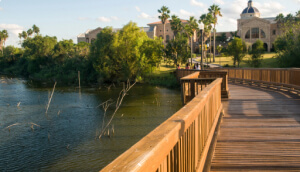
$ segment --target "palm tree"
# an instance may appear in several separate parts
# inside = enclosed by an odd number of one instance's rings
[[[297,11],[295,16],[299,18],[300,18],[300,10],[298,11]]]
[[[165,43],[165,25],[166,21],[170,18],[170,14],[169,16],[170,10],[167,8],[169,7],[163,6],[162,5],[161,9],[158,10],[158,11],[160,14],[161,15],[157,17],[161,20],[161,21],[163,25],[163,40],[164,40],[163,42]]]
[[[187,33],[188,34],[190,38],[191,54],[191,63],[192,65],[193,46],[193,36],[198,29],[198,24],[196,19],[195,19],[192,15],[188,21],[188,23],[185,28]]]
[[[215,29],[217,22],[218,18],[216,17],[218,16],[222,17],[221,11],[219,10],[221,10],[219,6],[214,4],[212,6],[211,5],[209,9],[208,9],[210,13],[211,13],[214,18],[215,19],[213,25],[214,23],[214,49],[213,58],[213,62],[215,62],[215,47],[216,33],[216,29]]]
[[[277,28],[279,28],[282,24],[283,22],[284,24],[285,19],[284,15],[281,13],[277,15],[275,19],[275,20],[277,23]]]
[[[29,37],[33,34],[33,30],[32,29],[28,29],[27,32],[28,37]]]
[[[215,19],[212,15],[211,13],[207,13],[209,14],[205,14],[201,15],[198,22],[201,23],[201,21],[204,25],[204,31],[202,37],[203,35],[203,42],[206,42],[207,39],[210,38],[210,51],[211,49],[211,36],[212,24],[214,23]],[[211,63],[211,59],[210,57],[210,61]]]
[[[32,27],[33,32],[37,35],[38,35],[40,31],[39,27],[38,27],[34,24]]]
[[[294,20],[294,17],[291,13],[289,14],[285,17],[285,20],[286,22],[290,22]]]
[[[233,40],[235,38],[233,37],[238,37],[237,33],[239,32],[237,31],[233,31],[235,32],[230,32],[230,33],[232,37]]]
[[[8,37],[8,33],[7,30],[3,30],[2,33],[3,39],[3,43],[5,47],[5,43]]]
[[[26,31],[23,31],[22,34],[22,38],[24,38],[24,40],[27,39],[28,35]]]
[[[173,30],[174,34],[174,39],[176,38],[177,34],[183,30],[183,26],[181,20],[177,17],[179,16],[173,15],[172,16],[172,20],[170,21],[171,29]]]
[[[279,22],[279,23],[283,22],[285,17],[283,17],[285,16],[281,13],[277,15],[275,19],[275,21]]]
[[[2,52],[2,56],[3,54],[3,49],[5,45],[5,43],[8,37],[8,33],[7,30],[2,30],[0,33],[0,48]]]
[[[201,15],[198,21],[200,23],[202,22],[204,25],[204,36],[203,38],[205,43],[207,39],[211,36],[212,24],[214,23],[215,19],[212,15],[211,13],[207,13],[209,14],[205,14]]]

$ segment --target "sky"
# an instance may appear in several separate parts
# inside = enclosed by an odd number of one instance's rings
[[[6,45],[20,46],[18,34],[24,30],[27,31],[34,23],[39,27],[42,35],[55,36],[60,40],[65,39],[71,39],[77,44],[77,35],[84,32],[89,29],[94,29],[98,27],[102,27],[111,26],[115,28],[120,28],[132,21],[137,23],[141,27],[147,27],[147,23],[159,21],[157,10],[164,5],[170,9],[172,15],[174,14],[183,19],[187,19],[191,16],[195,16],[198,20],[200,16],[208,12],[208,8],[213,4],[219,5],[223,16],[218,19],[217,31],[233,31],[237,30],[237,21],[243,9],[247,7],[248,0],[147,0],[59,0],[0,0],[0,31],[4,29],[8,30],[9,36]],[[300,0],[253,0],[253,6],[257,8],[261,12],[261,17],[274,17],[280,13],[286,14],[291,13],[295,15],[296,11],[300,10]]]

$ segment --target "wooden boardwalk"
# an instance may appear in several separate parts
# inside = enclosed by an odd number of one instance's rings
[[[288,171],[300,171],[300,97],[282,92],[253,87],[249,87],[240,85],[235,85],[229,84],[230,94],[230,100],[222,102],[224,106],[225,114],[221,123],[214,154],[211,164],[211,171]]]

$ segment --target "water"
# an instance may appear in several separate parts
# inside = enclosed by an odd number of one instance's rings
[[[135,85],[125,98],[123,103],[116,115],[112,123],[114,125],[115,135],[110,138],[106,136],[100,140],[95,138],[99,133],[103,117],[103,109],[96,107],[110,98],[116,99],[120,91],[120,88],[111,87],[110,92],[106,87],[96,88],[84,88],[80,92],[74,88],[56,88],[51,104],[49,108],[48,115],[45,115],[45,108],[52,88],[46,88],[34,86],[31,84],[26,84],[25,80],[0,76],[0,171],[99,171],[104,167],[177,111],[181,108],[180,93],[179,91],[162,88],[146,85]],[[113,107],[106,112],[109,117],[112,113]],[[16,124],[9,129],[7,127],[13,124]]]

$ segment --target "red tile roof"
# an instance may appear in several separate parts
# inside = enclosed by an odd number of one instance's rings
[[[153,25],[162,24],[162,22],[161,21],[157,21],[157,22],[150,23],[147,25]],[[181,19],[182,24],[183,23],[187,23],[189,21]],[[165,24],[170,23],[171,20],[167,20],[166,22],[167,23]]]

